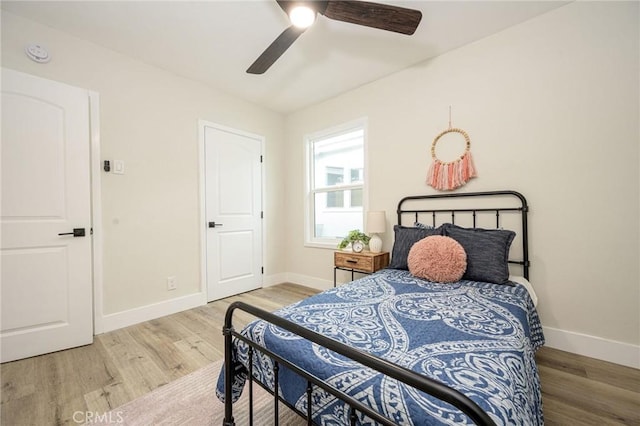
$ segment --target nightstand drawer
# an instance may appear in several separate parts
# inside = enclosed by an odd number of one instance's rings
[[[351,279],[353,282],[354,276],[354,272],[364,274],[371,274],[389,266],[389,252],[373,253],[368,251],[364,251],[360,253],[340,251],[336,251],[334,254],[334,288],[336,285],[336,270],[345,270],[351,272]]]
[[[374,272],[373,263],[373,258],[370,256],[355,255],[350,253],[335,252],[334,261],[335,266],[338,267],[353,269],[369,272]]]

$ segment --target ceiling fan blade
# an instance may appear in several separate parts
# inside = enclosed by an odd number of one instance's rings
[[[336,20],[380,29],[409,35],[413,34],[421,21],[422,15],[421,11],[395,6],[363,1],[349,0],[329,0],[326,5],[326,10],[319,12],[327,17]]]
[[[262,74],[270,68],[273,64],[293,43],[305,30],[292,26],[290,26],[278,36],[247,70],[246,72],[250,74]]]
[[[277,3],[280,7],[285,13],[289,14],[290,8],[293,6],[294,2],[293,0],[276,0]]]

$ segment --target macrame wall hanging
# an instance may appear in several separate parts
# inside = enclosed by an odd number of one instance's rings
[[[451,108],[449,111],[449,128],[437,135],[432,144],[431,151],[432,161],[428,171],[426,182],[429,185],[438,190],[452,190],[462,186],[472,178],[477,176],[470,149],[471,143],[469,136],[464,130],[451,127]],[[464,153],[458,158],[452,161],[446,162],[437,158],[436,151],[436,146],[441,137],[450,133],[460,133],[465,139],[466,143]]]

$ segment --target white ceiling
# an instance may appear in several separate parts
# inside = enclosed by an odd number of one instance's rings
[[[413,37],[330,20],[322,15],[264,75],[250,75],[244,71],[289,24],[287,17],[274,0],[229,1],[42,1],[2,1],[2,9],[58,29],[188,78],[196,80],[279,112],[287,113],[334,96],[507,28],[567,3],[556,1],[380,1],[386,3],[422,10],[423,18]],[[30,40],[46,45],[47,40]]]

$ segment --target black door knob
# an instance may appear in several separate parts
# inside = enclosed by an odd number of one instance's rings
[[[73,232],[65,233],[60,233],[57,235],[61,236],[68,235],[73,235],[73,237],[84,237],[85,235],[85,228],[75,228],[74,227]]]

